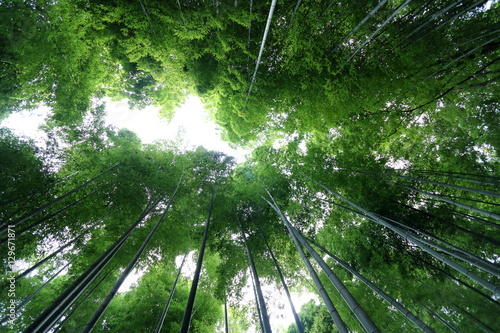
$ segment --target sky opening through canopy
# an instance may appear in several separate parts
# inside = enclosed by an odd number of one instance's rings
[[[170,122],[159,117],[158,108],[151,106],[141,110],[131,110],[126,99],[118,102],[106,101],[106,125],[112,125],[119,129],[125,128],[135,132],[144,144],[152,143],[157,140],[173,140],[183,149],[189,149],[193,147],[202,146],[209,150],[219,151],[234,157],[237,163],[243,162],[250,151],[240,148],[233,148],[226,142],[221,139],[221,129],[207,116],[202,103],[198,97],[192,95],[187,97],[185,103],[177,109],[173,118]],[[38,129],[50,112],[50,108],[43,106],[34,110],[26,110],[14,113],[0,123],[0,126],[12,129],[15,134],[29,137],[33,139],[37,145],[44,147],[46,135]]]
[[[177,109],[173,118],[169,124],[166,120],[159,117],[157,108],[152,106],[146,108],[142,110],[131,110],[128,106],[126,100],[115,102],[107,102],[106,113],[106,122],[119,128],[126,128],[136,133],[141,139],[143,143],[151,143],[157,140],[172,140],[178,142],[182,148],[188,149],[193,146],[203,146],[208,150],[214,150],[222,152],[235,158],[238,163],[243,162],[249,151],[241,148],[234,149],[226,142],[221,139],[221,129],[212,121],[207,116],[202,103],[198,97],[191,95],[186,98],[186,102]]]

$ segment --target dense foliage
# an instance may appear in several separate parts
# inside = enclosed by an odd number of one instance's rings
[[[278,3],[270,18],[271,1],[236,0],[232,1],[66,0],[52,1],[6,0],[0,2],[0,120],[17,111],[47,105],[53,112],[44,128],[49,137],[46,150],[1,128],[0,133],[0,246],[3,266],[1,308],[2,329],[13,332],[55,330],[66,332],[83,330],[134,257],[139,256],[134,268],[141,278],[129,291],[117,293],[94,325],[95,331],[124,332],[152,332],[157,326],[176,279],[181,259],[206,252],[200,267],[201,276],[192,312],[184,312],[190,296],[191,276],[180,274],[161,332],[178,332],[186,315],[194,332],[222,331],[225,309],[231,331],[242,332],[274,323],[273,294],[259,295],[259,282],[275,286],[274,293],[284,291],[283,280],[292,291],[322,292],[320,281],[346,326],[357,333],[366,330],[355,310],[342,302],[347,296],[330,282],[331,274],[320,269],[311,250],[301,257],[301,244],[315,244],[315,249],[382,332],[416,332],[419,328],[356,275],[361,274],[436,331],[499,332],[499,286],[500,124],[498,73],[500,69],[499,1],[317,1]],[[254,148],[251,158],[238,166],[230,156],[201,148],[184,152],[169,141],[145,146],[134,133],[105,126],[103,98],[126,99],[133,108],[156,105],[167,119],[189,94],[199,95],[229,142]],[[342,331],[330,309],[311,301],[295,311],[306,332]],[[320,278],[315,282],[304,265],[308,257]],[[54,322],[42,330],[35,327],[45,318]],[[246,302],[255,289],[257,306]],[[461,264],[466,273],[459,271],[450,260]],[[64,301],[57,297],[75,289]],[[294,323],[286,331],[301,332]]]

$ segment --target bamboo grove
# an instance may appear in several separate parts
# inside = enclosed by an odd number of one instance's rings
[[[499,332],[500,261],[499,86],[499,1],[413,0],[345,1],[251,1],[62,0],[58,1],[5,0],[0,2],[0,120],[18,111],[47,105],[52,111],[43,128],[47,137],[43,147],[0,127],[0,241],[2,260],[0,330],[8,332],[265,332]],[[254,149],[245,163],[236,164],[232,157],[200,147],[185,151],[172,142],[142,143],[134,132],[105,125],[105,101],[127,99],[133,109],[153,105],[168,119],[188,95],[199,95],[228,142]],[[276,322],[283,299],[288,305],[293,324],[278,329]],[[297,307],[292,296],[306,290],[318,299]],[[124,281],[134,274],[141,277],[125,292]]]

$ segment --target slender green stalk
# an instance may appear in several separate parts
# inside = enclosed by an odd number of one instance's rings
[[[391,173],[380,172],[366,171],[357,171],[357,172],[369,175],[371,173],[385,175],[407,179],[413,180],[415,181],[427,183],[460,190],[482,195],[495,197],[500,198],[500,193],[476,189],[471,188],[467,187],[444,183],[442,182],[428,180],[420,178],[402,175]]]
[[[71,317],[72,315],[87,299],[100,285],[113,271],[116,267],[117,266],[114,266],[96,283],[76,305],[72,307],[71,311],[67,314],[65,316],[64,320],[61,321],[58,326],[54,327],[53,330],[55,332],[59,332],[59,331],[63,326]]]
[[[88,333],[92,331],[94,327],[117,292],[136,264],[164,219],[171,206],[173,200],[177,192],[182,181],[182,175],[173,194],[169,200],[167,206],[164,211],[160,218],[154,226],[132,259],[114,285],[104,300],[96,311],[86,324],[81,332],[84,333]]]
[[[147,215],[154,209],[161,199],[157,199],[156,201],[148,205],[136,222],[132,224],[126,232],[119,238],[90,266],[55,300],[38,316],[24,332],[26,333],[39,332],[45,332],[55,325],[65,312],[87,288],[102,270],[116,254],[131,234]]]
[[[58,197],[52,201],[36,209],[13,221],[10,221],[4,225],[0,227],[0,234],[7,231],[7,224],[12,226],[16,226],[25,221],[29,218],[41,212],[59,202],[74,193],[85,187],[102,176],[115,168],[122,163],[118,163],[103,172],[80,185],[65,194]]]
[[[495,276],[500,277],[500,269],[493,264],[471,253],[453,245],[447,242],[428,233],[420,231],[416,229],[407,226],[397,221],[382,216],[378,214],[374,214],[389,221],[409,229],[423,234],[429,238],[441,242],[446,245],[453,248],[452,249],[448,248],[437,243],[426,239],[417,235],[411,235],[417,238],[423,243],[427,245],[438,249],[443,252],[456,258],[466,262],[475,267],[479,269],[494,275]]]
[[[413,187],[408,186],[386,179],[380,179],[391,184],[425,195],[439,200],[474,212],[493,218],[500,221],[500,214],[498,214],[481,209],[468,205],[457,202],[443,197],[438,195],[420,190]]]
[[[95,225],[104,221],[106,219],[105,218],[93,224],[89,227],[83,232],[79,235],[57,249],[57,250],[35,264],[18,275],[15,277],[16,281],[20,280],[20,279],[29,274],[55,256],[69,246],[73,244],[79,239],[86,235],[89,230],[90,229]]]
[[[347,270],[354,275],[388,302],[393,306],[401,313],[414,323],[418,327],[424,332],[433,332],[435,331],[423,322],[410,311],[408,310],[401,304],[375,285],[361,274],[355,270],[351,267],[345,262],[325,249],[325,248],[314,242],[312,242],[316,247],[336,261],[343,267]]]
[[[266,247],[270,254],[275,266],[286,294],[289,303],[291,308],[294,319],[298,329],[299,333],[304,333],[304,329],[302,324],[299,318],[292,300],[290,294],[289,289],[285,280],[280,266],[267,240],[260,229],[257,224],[254,223],[259,231],[259,234],[265,243]]]
[[[307,250],[313,257],[320,266],[349,307],[354,313],[365,330],[366,332],[371,333],[381,332],[361,306],[333,271],[310,245],[306,239],[300,234],[284,216],[284,215],[279,208],[271,194],[267,191],[268,194],[274,203],[274,207],[277,208],[283,218],[283,222],[287,225],[287,227]]]
[[[258,296],[257,297],[257,292],[253,275],[251,273],[250,276],[251,274],[252,288],[254,294],[254,298],[255,300],[257,313],[261,330],[262,333],[265,333],[264,323],[263,322],[261,308]]]
[[[302,175],[320,186],[330,193],[341,199],[360,211],[372,220],[390,229],[406,239],[412,242],[425,251],[454,269],[465,275],[484,287],[489,290],[495,295],[500,295],[500,287],[483,278],[478,276],[474,273],[464,267],[427,246],[407,232],[396,227],[372,213],[364,209],[358,205],[347,199],[338,193],[333,191],[307,176],[303,174]]]
[[[355,33],[360,27],[378,11],[381,7],[387,3],[387,0],[382,0],[374,9],[370,11],[364,19],[353,29],[343,38],[341,42],[336,45],[326,56],[327,57],[328,57],[345,43],[351,35]]]
[[[286,218],[279,209],[279,208],[267,200],[266,198],[262,197],[278,214],[287,228],[290,236],[292,239],[307,269],[317,288],[321,298],[322,298],[336,326],[340,333],[349,333],[349,330],[331,300],[313,267],[307,258],[301,246],[299,241],[286,222]]]
[[[227,300],[225,297],[224,304],[224,323],[225,333],[229,333],[229,329],[228,314],[227,304]]]
[[[19,304],[16,305],[15,310],[16,313],[23,307],[27,304],[45,287],[54,279],[65,269],[80,255],[77,255],[67,263],[54,274],[38,288],[33,292],[22,300]],[[10,319],[9,316],[5,316],[0,320],[0,324]]]
[[[215,193],[215,189],[213,189],[206,223],[202,243],[200,249],[196,268],[192,283],[191,288],[186,307],[180,331],[182,333],[186,333],[189,331],[190,323],[192,315],[194,302],[195,299],[199,281],[204,255],[206,244],[208,238],[209,228]]]
[[[382,29],[403,9],[409,4],[411,0],[407,0],[397,8],[375,31],[356,49],[346,62],[342,65],[341,69],[352,60],[359,51],[366,45],[371,42],[380,31]]]
[[[250,265],[250,267],[253,278],[258,299],[258,303],[260,306],[260,310],[262,315],[263,329],[264,333],[268,333],[272,332],[269,320],[269,316],[267,310],[264,297],[263,296],[262,290],[254,260],[252,252],[248,244],[248,240],[247,240],[243,226],[240,221],[240,228],[245,247]]]
[[[176,289],[176,286],[182,270],[184,264],[187,256],[187,253],[183,258],[182,262],[178,270],[178,272],[175,280],[169,295],[169,297],[162,312],[160,319],[157,326],[155,330],[156,333],[160,333],[162,327],[165,319],[168,312],[169,307]]]
[[[255,68],[250,84],[249,91],[248,91],[245,103],[246,104],[251,93],[253,85],[254,84],[259,65],[260,65],[262,55],[264,50],[265,44],[269,31],[272,20],[273,14],[276,6],[277,0],[272,0],[272,1],[267,21],[259,52]]]

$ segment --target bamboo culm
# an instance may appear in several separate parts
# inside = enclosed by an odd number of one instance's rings
[[[71,310],[59,324],[58,326],[54,327],[53,332],[58,332],[61,328],[66,322],[66,321],[70,319],[72,315],[87,299],[100,285],[111,273],[116,267],[117,266],[113,266],[88,292],[86,294]]]
[[[448,199],[442,197],[438,195],[420,190],[413,187],[408,186],[386,179],[381,179],[384,181],[397,186],[428,196],[451,204],[480,214],[488,216],[497,220],[500,220],[500,215],[492,212],[487,211],[471,206],[467,205]]]
[[[227,303],[227,299],[225,299],[224,304],[224,328],[225,333],[229,333],[229,329],[228,314]]]
[[[272,0],[272,1],[267,21],[259,52],[254,72],[251,80],[249,89],[245,103],[246,104],[251,93],[253,85],[255,81],[256,76],[261,59],[264,50],[265,44],[272,20],[273,15],[275,7],[276,7],[277,0]]]
[[[182,323],[180,331],[182,333],[187,333],[189,330],[192,312],[197,289],[201,272],[202,265],[209,229],[212,211],[214,198],[215,194],[215,189],[213,189],[206,223],[202,242],[199,253],[198,258],[196,269],[193,278],[190,292],[186,306]]]
[[[258,298],[258,302],[262,316],[263,325],[263,331],[266,333],[270,333],[272,332],[269,320],[269,316],[267,310],[260,283],[257,270],[255,264],[251,250],[248,243],[243,226],[240,221],[239,223],[241,232],[248,258],[252,275],[254,280],[256,292]]]
[[[424,309],[433,317],[437,319],[452,331],[456,333],[461,333],[459,330],[448,321],[440,315],[431,309],[405,290],[398,285],[394,283],[391,282],[391,279],[379,272],[379,273],[383,275],[386,281],[400,289],[415,302],[421,306]]]
[[[286,218],[279,209],[279,208],[267,200],[266,198],[262,197],[276,212],[280,217],[287,228],[290,236],[292,239],[309,273],[315,284],[318,291],[326,306],[331,317],[340,333],[349,333],[349,330],[331,300],[318,276],[313,267],[306,256],[299,241],[286,223]]]
[[[304,329],[302,324],[299,318],[294,305],[287,285],[285,280],[280,266],[267,240],[261,231],[257,224],[255,224],[259,232],[259,234],[265,243],[266,247],[270,254],[275,266],[284,289],[291,308],[294,319],[298,329],[299,333],[304,333]]]
[[[338,193],[331,190],[318,182],[303,174],[302,175],[320,186],[330,193],[341,199],[360,211],[374,221],[390,229],[406,239],[412,242],[425,251],[444,263],[468,277],[492,292],[495,295],[500,295],[500,287],[483,278],[478,276],[474,273],[434,250],[430,248],[408,233],[380,218],[347,199]]]
[[[92,194],[96,192],[97,191],[93,191],[93,192],[65,206],[53,213],[28,226],[23,228],[16,232],[16,235],[21,235],[29,231],[35,227],[40,225],[45,222],[50,220],[54,217],[73,206],[87,198]],[[6,238],[0,240],[0,245],[1,245],[5,244],[8,240],[7,236]]]
[[[391,173],[380,172],[366,171],[357,171],[357,172],[369,175],[371,173],[391,176],[406,179],[415,180],[413,181],[423,182],[431,184],[460,190],[482,195],[495,197],[500,199],[500,193],[493,192],[476,189],[471,188],[457,185],[449,184],[441,182],[428,180],[420,178],[409,176],[400,175]]]
[[[118,163],[96,176],[85,182],[81,185],[66,193],[58,197],[52,201],[36,209],[13,221],[11,221],[4,225],[0,227],[0,234],[7,231],[7,224],[16,226],[25,221],[29,218],[41,212],[59,202],[74,193],[85,187],[92,182],[96,180],[108,172],[112,170],[122,163]]]
[[[160,333],[162,327],[170,305],[172,299],[175,292],[177,283],[179,278],[184,264],[187,257],[186,253],[183,258],[182,262],[178,270],[178,272],[175,280],[169,295],[169,297],[162,312],[160,319],[157,326],[155,330],[156,333]]]
[[[428,233],[420,231],[416,229],[407,226],[397,221],[382,216],[378,214],[374,214],[381,218],[424,235],[427,237],[440,242],[452,248],[452,250],[435,242],[426,239],[417,235],[413,235],[413,237],[417,237],[423,243],[427,245],[438,249],[443,252],[456,258],[466,262],[479,269],[494,275],[495,276],[500,277],[500,269],[493,264],[471,253],[453,245],[447,242]]]
[[[342,44],[346,42],[350,36],[356,32],[364,23],[378,11],[381,7],[387,3],[387,0],[382,0],[374,9],[370,11],[364,19],[353,29],[343,38],[341,42],[336,45],[326,56],[327,57],[328,57],[338,49],[340,48]]]
[[[418,212],[426,216],[437,220],[442,223],[444,223],[465,233],[471,236],[488,242],[497,246],[500,246],[500,242],[490,237],[485,236],[464,228],[460,226],[449,222],[448,220],[439,218],[429,213],[413,207],[403,203],[401,203],[402,205],[411,210],[414,211]]]
[[[257,313],[261,330],[262,333],[265,333],[264,329],[264,325],[262,317],[261,308],[257,294],[254,278],[252,274],[250,274],[252,283],[252,289],[254,294],[254,298],[255,300]]]
[[[423,24],[419,25],[417,28],[413,29],[413,31],[402,39],[403,41],[408,39],[423,28],[438,18],[451,8],[455,7],[456,5],[461,3],[463,1],[459,0],[458,0],[437,12],[430,15],[430,19],[426,20]]]
[[[86,324],[81,332],[86,333],[91,332],[99,319],[117,292],[120,287],[123,283],[132,270],[152,238],[163,221],[165,217],[171,206],[173,200],[182,181],[182,175],[173,194],[169,200],[167,206],[158,221],[154,226],[146,238],[143,243],[134,256],[114,285],[104,300],[94,314],[89,320]]]
[[[407,0],[402,4],[391,14],[389,18],[388,18],[371,34],[353,53],[349,58],[341,67],[339,71],[342,70],[345,65],[349,63],[362,48],[366,45],[371,42],[380,31],[382,29],[403,9],[409,4],[411,0]]]
[[[57,250],[46,257],[18,275],[15,279],[16,279],[17,282],[19,280],[33,271],[52,258],[69,246],[76,242],[79,239],[86,235],[89,230],[95,225],[105,220],[105,218],[98,221],[99,222],[93,224],[89,227],[83,232],[79,235],[57,249]]]
[[[38,288],[33,292],[29,295],[24,298],[20,303],[16,305],[15,310],[16,313],[23,307],[27,304],[45,287],[55,278],[74,261],[79,255],[77,255],[71,260],[67,263],[54,274]],[[10,317],[9,316],[5,316],[0,320],[0,324],[10,319]]]
[[[423,322],[410,311],[408,310],[401,304],[390,296],[367,279],[361,274],[355,270],[351,267],[345,262],[325,249],[325,248],[314,242],[312,242],[316,247],[336,261],[343,267],[354,275],[383,298],[393,306],[401,313],[414,323],[418,327],[424,332],[430,333],[435,331]]]
[[[292,225],[285,217],[284,222],[288,228],[313,257],[323,270],[349,307],[354,314],[355,314],[365,331],[369,333],[374,333],[381,332],[354,297],[352,295],[342,282],[316,251],[312,248],[308,242]],[[276,208],[281,211],[275,202],[271,194],[267,191],[268,194],[273,201]],[[279,214],[284,217],[283,213]]]
[[[54,325],[69,307],[70,307],[115,255],[135,229],[142,221],[156,206],[161,200],[161,198],[147,206],[136,222],[132,224],[126,232],[119,238],[90,266],[48,307],[32,323],[24,332],[26,333],[37,332],[46,332]]]

